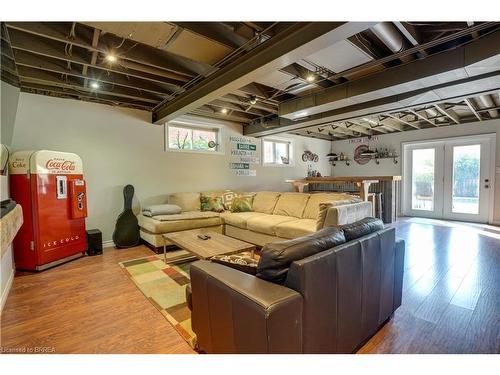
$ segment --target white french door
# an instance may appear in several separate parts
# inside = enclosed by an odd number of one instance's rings
[[[480,135],[463,138],[453,138],[426,142],[408,143],[403,144],[404,163],[403,170],[403,213],[408,216],[415,216],[477,222],[484,223],[489,222],[492,185],[491,180],[494,156],[492,156],[495,139],[493,135]]]

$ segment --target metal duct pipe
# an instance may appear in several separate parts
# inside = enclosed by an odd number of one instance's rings
[[[481,108],[484,108],[495,107],[496,105],[492,99],[490,95],[480,95],[478,99],[479,104]],[[496,110],[489,110],[488,112],[491,118],[497,118],[498,116],[498,110],[494,109]]]
[[[371,31],[394,53],[400,52],[406,48],[406,43],[401,34],[394,25],[390,22],[380,22],[371,28]],[[405,63],[414,59],[410,56],[407,56],[402,58]]]

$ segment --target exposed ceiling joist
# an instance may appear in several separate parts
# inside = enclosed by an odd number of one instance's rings
[[[96,29],[94,29],[92,43],[92,47],[97,48],[100,34],[100,30]],[[98,51],[93,51],[92,54],[90,62],[91,65],[95,65],[97,60],[98,55]],[[88,65],[83,65],[82,69],[82,73],[85,77],[87,75]],[[84,85],[87,86],[88,84],[88,80],[85,80],[85,81]]]
[[[58,59],[83,65],[90,65],[96,68],[146,80],[179,87],[185,82],[181,80],[181,76],[162,70],[156,69],[140,64],[122,60],[117,64],[107,64],[102,61],[96,61],[95,64],[90,63],[86,54],[88,52],[79,48],[73,48],[72,54],[65,53],[64,44],[24,33],[12,29],[10,32],[12,39],[12,46],[14,50],[19,50],[39,55],[40,56]]]
[[[132,77],[127,77],[122,75],[104,71],[90,67],[84,75],[78,67],[68,67],[59,60],[53,60],[43,59],[35,55],[30,55],[23,51],[16,51],[16,61],[17,65],[61,74],[65,74],[77,77],[82,78],[86,81],[90,80],[107,83],[153,93],[164,97],[175,89],[170,86],[146,81]]]
[[[455,80],[470,78],[479,72],[494,68],[488,66],[488,59],[495,59],[500,53],[500,30],[473,43],[451,50],[430,56],[427,58],[394,67],[355,81],[334,86],[325,90],[281,103],[279,107],[280,116],[292,119],[307,110],[308,115],[324,112],[330,109],[342,107],[354,102],[359,103],[375,98],[380,98],[400,93],[408,92],[410,88],[430,88],[437,82],[449,82]],[[487,68],[476,69],[474,64],[485,64]]]
[[[482,117],[481,116],[477,111],[469,98],[465,98],[464,101],[467,105],[468,107],[475,116],[479,121],[482,121]]]
[[[249,98],[239,96],[235,94],[227,94],[222,97],[221,100],[229,102],[235,104],[249,104]],[[277,107],[265,104],[258,100],[257,103],[253,104],[253,108],[259,109],[270,113],[275,114],[277,113]]]
[[[412,91],[402,94],[381,98],[328,111],[294,121],[282,117],[267,121],[250,124],[244,128],[244,135],[257,137],[293,131],[332,122],[349,120],[388,113],[393,113],[410,109],[420,106],[427,106],[452,100],[454,101],[481,94],[500,91],[500,70],[473,77],[436,85],[429,88]],[[428,94],[441,89],[445,89],[441,97]],[[479,88],[481,91],[473,91]],[[457,91],[461,94],[456,95]]]
[[[151,110],[152,104],[138,100],[121,97],[117,97],[114,95],[85,91],[81,91],[66,87],[52,86],[49,84],[42,84],[27,82],[23,82],[23,86],[22,90],[28,92],[48,92],[59,96],[76,98],[94,102],[102,102],[115,105],[122,104],[126,104],[133,107],[144,110]]]
[[[111,85],[103,85],[99,89],[88,88],[83,86],[83,79],[44,71],[26,67],[18,67],[20,81],[25,82],[45,84],[67,88],[82,90],[83,91],[99,93],[117,97],[117,98],[122,97],[141,101],[153,104],[158,103],[162,98],[152,94],[143,92],[141,93],[137,90],[122,87],[118,87]]]
[[[91,41],[90,33],[93,34],[92,28],[78,23],[78,28],[74,36],[70,38],[71,23],[33,22],[7,22],[7,28],[13,29],[87,49],[87,50],[99,52],[103,54],[113,53],[118,55],[120,59],[124,59],[152,66],[157,68],[166,70],[189,77],[193,77],[199,74],[207,74],[212,71],[212,67],[207,64],[194,61],[178,55],[149,46],[118,37],[112,34],[105,34],[101,36],[97,47],[93,47]]]
[[[164,103],[157,107],[153,114],[153,122],[160,123],[178,117],[213,100],[248,84],[254,81],[256,77],[262,76],[266,73],[283,67],[333,43],[347,38],[371,26],[373,23],[324,23],[306,22],[304,23],[297,23],[263,43],[210,76],[168,103]]]
[[[386,115],[395,120],[402,123],[403,124],[407,125],[416,129],[420,129],[421,128],[420,125],[413,123],[411,123],[405,120],[404,119],[392,114],[388,113]]]
[[[434,104],[434,107],[441,113],[450,119],[457,124],[461,123],[459,118],[456,114],[452,113],[445,108],[444,104]]]
[[[426,117],[422,115],[416,111],[412,110],[413,109],[408,109],[408,112],[412,114],[418,118],[428,123],[433,126],[437,126],[437,125]]]

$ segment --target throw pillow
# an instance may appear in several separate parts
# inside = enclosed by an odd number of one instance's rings
[[[225,210],[231,210],[232,203],[234,198],[239,194],[235,192],[230,190],[227,190],[222,193],[222,202],[224,206]]]
[[[327,227],[315,233],[290,240],[268,243],[262,248],[261,255],[257,268],[257,272],[256,276],[274,283],[282,284],[286,281],[287,273],[292,262],[299,260],[332,248],[346,242],[343,232],[337,228],[331,227]]]
[[[200,199],[201,203],[201,210],[204,211],[224,212],[224,207],[222,201],[222,197],[218,196],[208,196],[202,195]]]
[[[256,275],[258,261],[250,256],[249,254],[241,253],[243,254],[223,255],[218,255],[210,258],[211,261],[217,263],[227,266],[252,275]]]
[[[253,196],[251,195],[240,195],[235,197],[234,196],[231,207],[231,212],[251,212],[252,210],[252,206]]]

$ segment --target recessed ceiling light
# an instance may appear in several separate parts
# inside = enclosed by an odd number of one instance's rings
[[[226,108],[222,108],[221,111],[222,114],[227,114],[228,113],[228,109]]]
[[[90,87],[94,89],[98,89],[100,87],[99,83],[94,81],[95,82],[91,82],[90,85]]]
[[[117,57],[116,56],[112,54],[108,54],[105,58],[108,62],[113,63],[117,61]]]
[[[314,82],[315,80],[315,76],[312,74],[310,74],[306,76],[306,81],[310,83]]]

